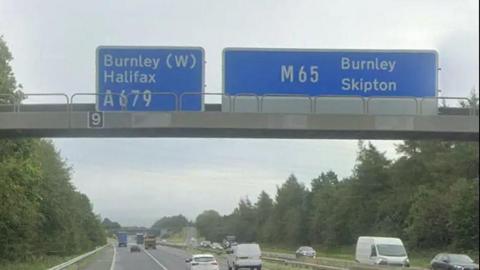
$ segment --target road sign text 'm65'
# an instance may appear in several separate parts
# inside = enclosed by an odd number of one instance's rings
[[[390,96],[429,97],[436,96],[437,88],[437,52],[429,50],[416,51],[412,50],[319,50],[285,49],[256,49],[226,48],[223,54],[223,76],[224,94],[231,95],[246,93],[261,95],[278,94],[316,96],[329,95],[362,96]]]
[[[102,46],[97,48],[96,61],[97,109],[101,111],[118,111],[122,110],[133,111],[171,111],[179,109],[190,111],[201,111],[203,106],[204,70],[204,52],[202,48],[196,47],[146,47]]]

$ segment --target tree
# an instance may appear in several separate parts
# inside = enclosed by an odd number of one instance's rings
[[[450,234],[453,235],[453,246],[458,249],[465,249],[472,250],[479,247],[479,242],[479,185],[478,178],[473,180],[460,179],[454,183],[450,189],[449,196],[451,199],[448,210],[449,210],[449,221],[447,225],[450,230]]]
[[[408,218],[408,226],[406,229],[408,233],[410,246],[418,248],[444,247],[450,242],[450,235],[448,229],[448,202],[446,202],[440,192],[423,186],[422,185],[415,194]]]
[[[105,236],[98,217],[94,215],[88,197],[76,191],[70,181],[70,169],[62,159],[50,141],[37,139],[0,139],[0,210],[0,230],[3,234],[0,238],[0,261],[24,260],[34,257],[52,254],[63,255],[75,254],[92,248],[97,245],[105,243]],[[4,40],[0,36],[0,103],[11,103],[15,101],[5,95],[13,95],[15,100],[19,97],[15,91],[22,87],[17,83],[10,65],[12,58]]]
[[[222,239],[221,230],[219,230],[222,224],[222,218],[219,213],[213,210],[206,210],[197,217],[195,222],[198,232],[206,238],[213,241],[219,241]]]
[[[390,177],[389,170],[392,163],[386,158],[384,153],[381,153],[370,143],[366,146],[361,145],[357,159],[357,163],[354,169],[350,184],[351,194],[350,203],[352,208],[350,220],[355,220],[355,224],[351,229],[355,237],[360,235],[372,233],[374,226],[378,220],[384,218],[378,215],[378,210],[388,191],[392,189],[390,185]]]
[[[38,236],[37,231],[41,217],[39,210],[41,200],[38,194],[40,186],[40,168],[35,155],[36,141],[28,139],[26,140],[0,140],[0,230],[3,234],[0,238],[0,260],[22,260],[34,255],[33,252]]]
[[[333,214],[331,210],[338,200],[337,194],[338,176],[332,171],[328,171],[327,173],[323,173],[318,177],[312,180],[311,185],[311,203],[310,205],[311,209],[309,217],[309,230],[310,240],[314,243],[321,243],[326,244],[331,242],[334,233],[331,223],[333,220]]]
[[[281,187],[277,188],[276,203],[273,212],[273,217],[276,221],[276,227],[273,231],[273,241],[278,243],[282,241],[289,244],[301,244],[307,242],[307,222],[306,222],[307,191],[302,183],[301,185],[294,175],[290,175],[286,182]]]
[[[35,245],[36,235],[36,231],[40,217],[38,211],[40,200],[36,194],[39,187],[39,165],[36,161],[35,150],[37,142],[31,139],[20,139],[16,140],[2,139],[0,142],[0,201],[2,202],[0,206],[0,230],[3,234],[0,238],[0,260],[23,259],[33,255],[32,250]],[[12,99],[5,95],[12,95],[17,88],[17,84],[9,62],[13,59],[3,38],[0,35],[0,104],[11,103]]]
[[[157,234],[159,234],[163,231],[165,231],[171,234],[177,233],[181,231],[184,227],[188,226],[189,224],[188,220],[182,215],[176,215],[178,216],[164,217],[163,217],[152,225],[151,230]]]
[[[104,218],[103,222],[102,220],[102,224],[106,230],[115,231],[121,229],[121,225],[117,222],[112,221],[108,218]]]
[[[269,195],[264,191],[262,191],[259,196],[255,205],[256,213],[256,232],[257,238],[263,241],[268,242],[271,240],[271,236],[269,232],[269,226],[268,222],[271,217],[274,208],[273,201]]]
[[[371,144],[360,142],[357,161],[351,176],[340,180],[333,171],[324,172],[311,181],[310,191],[292,175],[278,188],[274,201],[266,192],[261,192],[255,204],[246,199],[242,200],[232,214],[223,217],[216,213],[209,218],[208,233],[214,237],[219,237],[228,234],[238,234],[241,241],[249,241],[254,235],[256,241],[290,246],[304,244],[327,246],[353,245],[359,235],[368,235],[400,237],[408,244],[408,249],[452,249],[478,252],[479,232],[479,204],[478,177],[479,151],[477,142],[431,141],[405,141],[396,146],[398,157],[394,160],[389,160]],[[252,232],[252,224],[256,225],[256,230]],[[202,224],[197,217],[197,226]]]

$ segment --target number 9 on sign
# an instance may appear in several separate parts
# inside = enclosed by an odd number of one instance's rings
[[[103,128],[104,125],[104,121],[103,112],[89,112],[88,117],[88,128]]]

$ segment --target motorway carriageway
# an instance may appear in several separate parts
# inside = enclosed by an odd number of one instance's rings
[[[141,252],[130,252],[130,243],[128,247],[116,247],[108,246],[96,256],[93,257],[91,262],[85,267],[79,268],[82,270],[160,270],[184,270],[188,266],[184,261],[192,255],[190,253],[184,250],[158,245],[156,249],[145,250],[140,244]],[[220,266],[220,270],[227,270],[225,259],[215,255]]]

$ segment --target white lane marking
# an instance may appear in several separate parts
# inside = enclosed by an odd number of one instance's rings
[[[114,244],[112,244],[113,250],[113,255],[112,262],[110,268],[110,270],[114,270],[115,266],[116,256],[116,248]]]
[[[160,263],[154,256],[150,254],[147,250],[143,249],[144,252],[158,265],[164,270],[168,270],[165,266]]]

